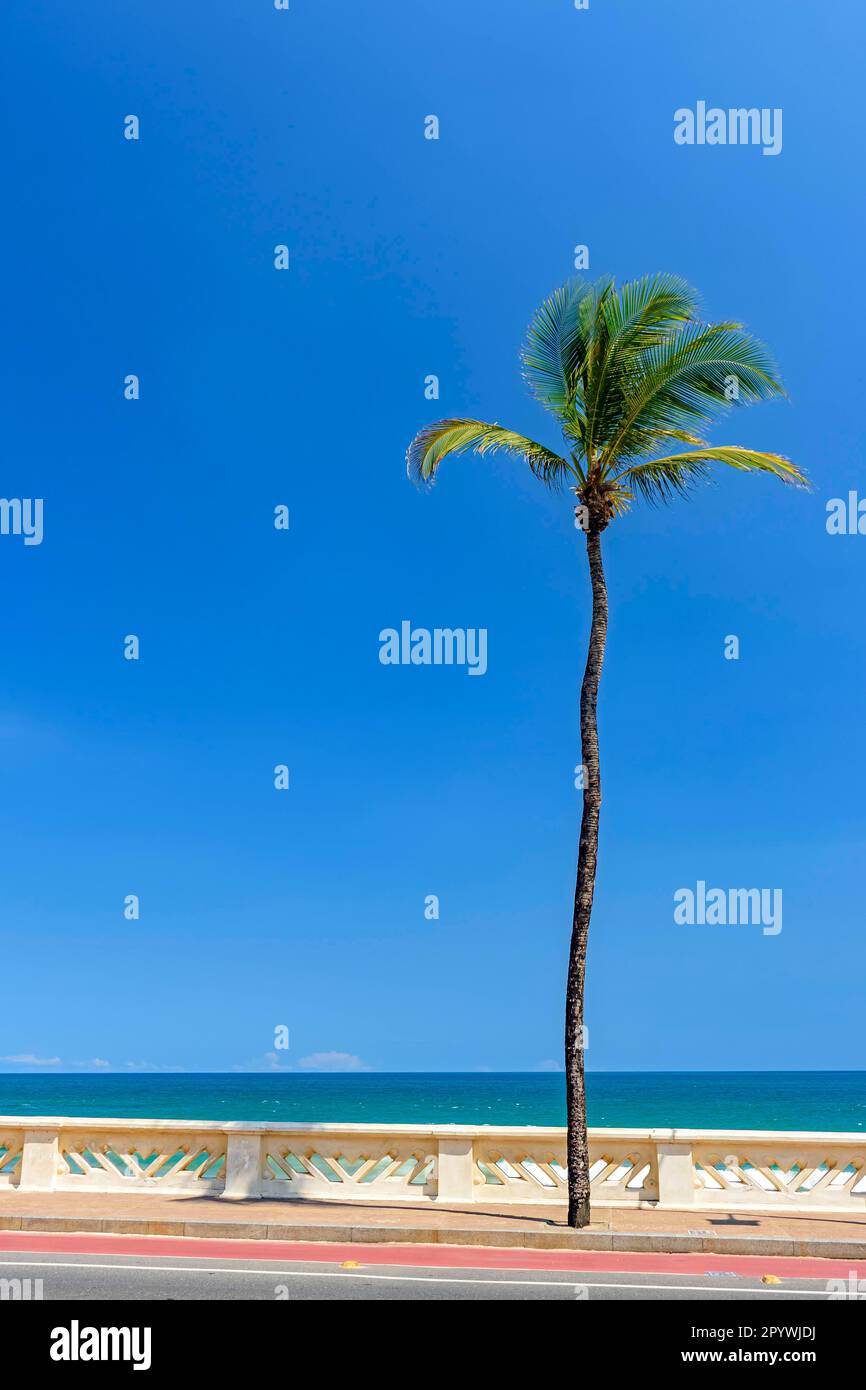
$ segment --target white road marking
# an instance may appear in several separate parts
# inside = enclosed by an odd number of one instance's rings
[[[259,1275],[272,1277],[277,1281],[287,1278],[363,1279],[388,1282],[414,1282],[529,1287],[568,1287],[572,1285],[600,1289],[610,1288],[653,1291],[746,1292],[772,1296],[780,1294],[794,1295],[829,1294],[824,1290],[797,1289],[781,1287],[745,1288],[742,1282],[736,1286],[666,1284],[632,1284],[616,1282],[594,1283],[566,1272],[561,1280],[505,1280],[405,1275],[373,1274],[353,1270],[339,1271],[311,1271],[191,1266],[77,1263],[66,1261],[0,1260],[0,1267],[33,1267],[168,1272]]]

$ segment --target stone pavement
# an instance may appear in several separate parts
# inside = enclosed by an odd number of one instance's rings
[[[866,1202],[862,1215],[753,1214],[745,1209],[735,1214],[596,1208],[590,1228],[573,1233],[564,1225],[565,1209],[555,1206],[502,1207],[495,1204],[462,1208],[427,1204],[266,1200],[230,1201],[213,1197],[173,1196],[127,1193],[25,1193],[0,1188],[0,1230],[85,1232],[310,1241],[462,1244],[546,1248],[814,1256],[844,1259],[866,1259]]]

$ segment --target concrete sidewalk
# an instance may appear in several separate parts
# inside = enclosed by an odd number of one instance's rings
[[[145,1194],[22,1194],[12,1189],[0,1190],[0,1230],[84,1232],[304,1241],[413,1243],[559,1249],[620,1250],[663,1253],[757,1254],[866,1260],[866,1216],[832,1215],[757,1215],[744,1210],[739,1214],[596,1209],[591,1226],[578,1233],[564,1226],[565,1208],[546,1206],[514,1208],[491,1205],[462,1209],[427,1204],[254,1200],[234,1202],[212,1197],[161,1196]]]

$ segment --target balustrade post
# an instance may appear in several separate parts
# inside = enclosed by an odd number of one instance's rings
[[[447,1202],[471,1203],[474,1199],[474,1136],[470,1134],[463,1136],[438,1136],[437,1179],[437,1199],[438,1203]]]
[[[659,1193],[658,1206],[670,1208],[695,1205],[695,1180],[693,1155],[690,1143],[676,1143],[654,1136],[657,1159]]]
[[[59,1131],[46,1129],[25,1130],[23,1140],[20,1178],[17,1189],[20,1192],[46,1192],[54,1189],[59,1159]]]
[[[231,1200],[241,1200],[261,1197],[263,1136],[259,1134],[238,1133],[229,1131],[227,1137],[225,1168],[225,1184],[222,1197]]]

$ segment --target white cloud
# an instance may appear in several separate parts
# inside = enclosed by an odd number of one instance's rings
[[[543,1072],[562,1072],[564,1068],[562,1063],[551,1059],[547,1059],[538,1063],[533,1070]]]
[[[62,1060],[58,1057],[50,1058],[40,1058],[32,1054],[20,1054],[0,1057],[0,1062],[4,1062],[19,1065],[44,1066],[55,1066],[60,1064]]]
[[[360,1057],[343,1052],[331,1051],[312,1054],[299,1060],[299,1067],[308,1070],[338,1072],[354,1072],[370,1070]]]
[[[243,1064],[234,1064],[231,1069],[234,1072],[291,1072],[293,1067],[282,1061],[276,1052],[269,1052],[260,1057]]]

